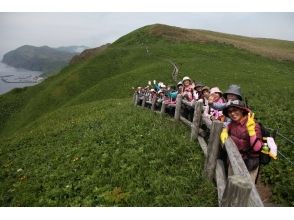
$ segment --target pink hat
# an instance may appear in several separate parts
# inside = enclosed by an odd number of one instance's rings
[[[213,93],[218,93],[222,94],[222,92],[218,87],[214,87],[210,89],[210,93],[212,94]]]

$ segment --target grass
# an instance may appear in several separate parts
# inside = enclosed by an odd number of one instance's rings
[[[156,117],[150,112],[131,106],[130,99],[111,99],[72,107],[66,107],[40,118],[26,128],[20,133],[5,140],[2,144],[0,156],[1,163],[0,200],[1,206],[217,206],[216,192],[213,185],[203,178],[202,172],[204,160],[201,150],[189,141],[187,129],[181,124],[176,125],[168,120]]]
[[[294,42],[290,41],[273,39],[257,38],[246,37],[242,36],[229,34],[225,34],[217,32],[203,30],[191,29],[186,29],[164,25],[156,25],[149,28],[152,35],[159,36],[163,36],[168,39],[174,41],[199,42],[203,43],[216,42],[223,44],[227,44],[232,45],[237,48],[246,50],[253,53],[257,54],[273,59],[294,61]]]
[[[87,149],[89,165],[84,165],[79,168],[82,176],[79,183],[74,183],[84,189],[88,175],[92,176],[96,171],[98,176],[113,174],[119,171],[110,167],[105,175],[96,165],[97,159],[103,159],[101,155],[105,152],[106,161],[112,160],[108,148],[114,153],[121,146],[125,151],[118,150],[119,154],[133,155],[134,164],[142,162],[140,152],[131,151],[138,142],[141,147],[147,145],[151,150],[171,148],[185,151],[186,142],[179,149],[174,137],[161,130],[160,123],[169,123],[148,113],[139,124],[139,113],[137,109],[132,109],[131,104],[126,104],[126,99],[132,96],[131,86],[145,85],[148,80],[156,79],[168,83],[172,83],[171,75],[172,67],[165,59],[171,59],[180,67],[180,77],[187,75],[210,86],[218,86],[224,91],[233,83],[241,86],[243,94],[248,98],[250,106],[264,125],[272,128],[276,128],[290,139],[294,139],[292,124],[294,117],[291,111],[293,105],[294,65],[293,61],[282,61],[278,59],[271,59],[231,45],[208,41],[184,40],[184,36],[189,37],[190,29],[182,33],[176,28],[164,28],[161,37],[154,33],[160,26],[155,25],[139,29],[121,38],[97,55],[86,60],[64,68],[60,73],[49,78],[37,86],[21,89],[16,89],[9,93],[0,96],[0,138],[4,141],[0,149],[4,153],[8,150],[18,150],[9,157],[17,161],[26,160],[27,165],[37,173],[40,166],[44,171],[48,168],[48,164],[58,170],[50,180],[50,186],[44,190],[33,184],[26,187],[16,201],[17,194],[3,192],[3,204],[17,206],[19,200],[21,205],[50,205],[55,206],[76,204],[66,202],[67,195],[63,198],[57,198],[64,191],[56,191],[52,186],[59,183],[59,179],[65,178],[70,182],[77,178],[70,169],[75,163],[69,161],[75,159],[75,152],[79,152],[80,148]],[[273,201],[288,206],[294,206],[294,185],[293,168],[283,157],[262,169],[262,180],[273,185]],[[168,197],[167,193],[159,194],[155,203],[156,194],[142,192],[142,197],[135,200],[121,201],[118,205],[134,206],[138,205],[165,206]],[[101,205],[116,205],[110,198],[114,195],[129,197],[132,190],[130,185],[113,184],[104,189],[97,188],[99,196],[106,195],[107,201],[102,200]],[[209,189],[203,199],[191,197],[185,203],[173,201],[170,205],[197,206],[215,205],[215,191]],[[98,151],[99,157],[90,154],[96,145],[93,141],[101,129],[96,127],[96,119],[105,125],[105,137],[110,142]],[[12,170],[5,171],[1,184],[7,191],[11,184],[18,183],[15,172],[23,166],[14,166]],[[277,137],[280,151],[294,162],[294,157],[291,145]],[[141,132],[157,131],[158,135],[151,136],[150,143],[143,142],[134,129],[138,125]],[[182,188],[172,181],[181,173],[173,173],[171,180],[166,177],[152,179],[163,183],[171,181],[175,186],[174,190],[175,194]],[[170,165],[169,170],[175,169],[165,157],[165,151],[159,151],[160,162],[153,161],[158,166]],[[202,165],[190,158],[187,166],[195,166],[197,171]],[[6,160],[7,155],[1,154],[1,167],[8,166],[10,162]],[[189,190],[200,195],[196,187],[206,180],[199,177],[199,182]],[[90,191],[81,192],[79,188],[73,197],[80,195],[90,196]],[[116,136],[110,134],[111,128],[114,134],[118,134],[119,145],[112,141]],[[52,204],[43,193],[54,194]],[[137,187],[145,189],[145,183],[138,180]],[[153,186],[152,190],[159,193],[159,189],[164,191],[166,186],[157,188]],[[39,201],[36,196],[40,191],[45,200]],[[130,178],[125,171],[120,171],[123,178]],[[88,206],[80,199],[76,205]],[[92,198],[92,206],[101,204]],[[171,130],[174,124],[167,124],[165,128]],[[38,157],[29,159],[39,149]],[[150,170],[145,171],[150,177],[153,168],[149,166]],[[106,180],[117,183],[118,177]],[[48,157],[44,158],[47,153],[43,148],[55,150],[48,151]],[[64,160],[64,154],[68,150],[68,159]],[[34,195],[31,200],[25,200],[30,194]],[[97,110],[90,111],[92,103]],[[122,102],[122,110],[116,105]],[[88,126],[94,126],[94,134]],[[120,134],[125,130],[127,138]],[[34,183],[43,182],[34,178]],[[136,166],[131,172],[137,173]],[[263,45],[267,45],[269,41],[265,40]],[[150,52],[146,54],[146,46]],[[180,202],[184,198],[177,197]],[[190,176],[186,171],[184,176]],[[67,115],[74,115],[73,119]],[[180,191],[188,197],[186,192]],[[73,120],[73,125],[68,123]],[[116,113],[112,117],[110,113]],[[132,148],[126,148],[129,144]],[[143,176],[137,177],[142,180]],[[133,146],[129,141],[134,142]]]

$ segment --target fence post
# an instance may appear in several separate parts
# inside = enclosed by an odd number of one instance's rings
[[[163,100],[161,107],[161,115],[163,115],[165,113],[166,105],[164,101]]]
[[[222,208],[223,207],[244,207],[248,206],[248,202],[252,187],[250,183],[246,177],[238,175],[234,175],[228,177],[227,185],[226,186],[221,203]]]
[[[196,103],[194,107],[194,113],[193,120],[191,128],[191,140],[197,140],[199,131],[201,118],[203,103],[201,102],[196,102]]]
[[[219,152],[220,140],[220,134],[222,130],[223,126],[223,123],[215,120],[215,121],[212,122],[212,126],[210,132],[210,136],[208,141],[207,150],[207,156],[205,164],[205,172],[208,178],[208,179],[213,180],[215,172],[216,164]]]
[[[155,106],[157,98],[156,96],[153,96],[152,99],[151,111],[155,111]]]
[[[137,106],[138,104],[138,97],[139,99],[138,93],[133,94],[135,95],[134,100],[134,105]]]
[[[225,147],[232,170],[234,175],[241,175],[246,177],[251,184],[252,188],[251,194],[250,195],[248,207],[249,206],[263,207],[264,206],[259,194],[258,193],[254,183],[252,181],[250,175],[239,151],[236,145],[233,140],[229,137],[225,142]]]
[[[143,96],[142,105],[143,109],[145,107],[146,99],[145,93]]]
[[[133,104],[135,102],[136,94],[135,92],[133,95]]]
[[[220,207],[222,203],[222,200],[224,192],[227,182],[227,178],[226,174],[223,160],[219,159],[217,159],[217,162],[215,174],[215,179],[217,187],[218,195],[218,203]]]
[[[180,112],[181,110],[182,98],[181,94],[178,94],[176,100],[176,105],[174,119],[178,121],[179,119],[180,121]]]

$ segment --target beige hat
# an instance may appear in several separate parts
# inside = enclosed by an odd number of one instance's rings
[[[192,82],[190,78],[191,77],[185,76],[182,81],[183,82],[187,80],[190,80],[188,81]]]
[[[210,88],[207,86],[203,86],[205,87],[202,87],[201,91],[207,90],[210,91]]]
[[[222,92],[218,87],[214,87],[210,89],[210,93],[218,93],[222,94]]]

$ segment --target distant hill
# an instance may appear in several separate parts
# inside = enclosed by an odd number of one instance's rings
[[[88,49],[84,50],[83,52],[79,54],[74,56],[70,61],[69,64],[75,64],[81,62],[97,55],[106,49],[110,44],[106,44],[104,45],[103,45],[99,47]]]
[[[72,53],[80,53],[85,50],[90,48],[86,46],[68,46],[66,47],[62,47],[54,48],[60,51],[62,51]]]
[[[63,67],[68,64],[69,60],[78,53],[76,52],[68,52],[64,50],[73,50],[74,48],[65,48],[67,47],[57,49],[48,47],[48,46],[37,47],[29,45],[25,45],[16,49],[5,54],[3,58],[2,62],[8,65],[18,68],[22,68],[35,71],[50,72],[59,70]]]

